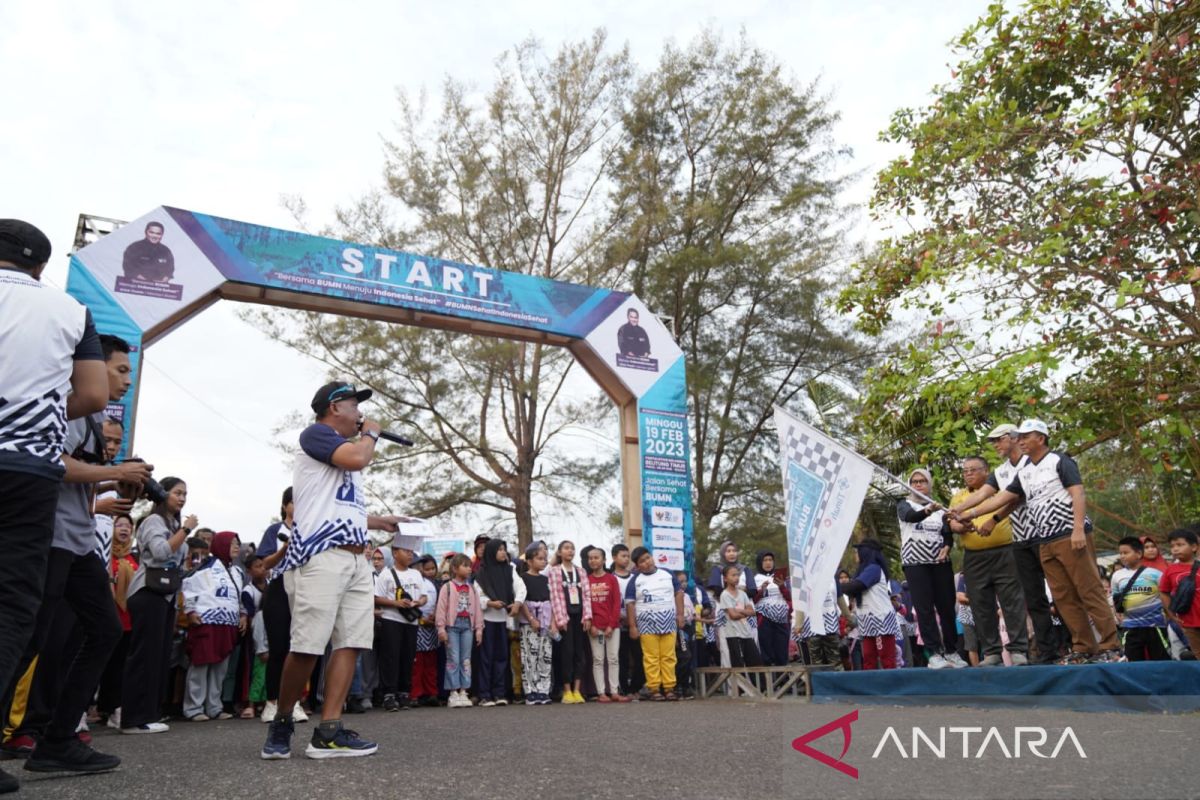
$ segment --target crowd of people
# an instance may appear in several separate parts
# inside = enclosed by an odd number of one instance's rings
[[[0,402],[0,607],[0,719],[5,723],[0,751],[34,771],[100,772],[121,762],[92,748],[89,727],[100,724],[130,735],[167,733],[172,719],[200,723],[237,717],[269,723],[262,759],[288,759],[295,727],[317,712],[307,757],[369,756],[378,747],[343,724],[343,715],[419,708],[674,701],[695,697],[697,667],[784,666],[794,661],[835,669],[992,667],[1055,662],[1066,664],[1189,657],[1200,645],[1200,603],[1193,602],[1198,560],[1195,530],[1169,534],[1170,562],[1152,537],[1123,539],[1107,592],[1097,564],[1079,471],[1068,454],[1049,450],[1049,431],[1039,420],[1000,426],[988,435],[1001,464],[975,456],[962,461],[963,486],[947,508],[933,501],[933,476],[922,468],[908,475],[911,495],[898,504],[903,582],[893,577],[879,541],[863,539],[854,546],[854,568],[841,571],[825,593],[819,618],[794,610],[788,575],[772,551],[760,551],[748,565],[735,542],[724,542],[708,575],[660,569],[646,547],[576,548],[572,541],[535,542],[516,554],[502,538],[476,537],[473,552],[426,556],[400,517],[367,513],[361,475],[371,462],[382,429],[359,410],[372,393],[338,381],[318,388],[310,403],[315,419],[301,434],[292,485],[282,493],[278,521],[248,542],[237,532],[204,527],[188,509],[188,484],[177,476],[154,480],[154,466],[131,458],[117,463],[124,435],[122,420],[103,411],[130,387],[129,343],[97,332],[86,307],[37,280],[51,251],[44,234],[25,222],[0,219],[0,378],[5,390]],[[956,542],[963,550],[962,573],[954,575],[950,555]],[[0,792],[16,790],[17,780],[0,769]]]

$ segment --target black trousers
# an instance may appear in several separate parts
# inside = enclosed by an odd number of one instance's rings
[[[413,668],[416,651],[416,640],[417,626],[385,619],[381,623],[380,630],[381,640],[378,653],[380,681],[385,694],[407,694],[411,693]]]
[[[627,629],[622,629],[620,633],[621,640],[618,656],[618,673],[621,692],[626,695],[637,693],[645,684],[644,670],[641,651],[640,640],[631,639]]]
[[[0,471],[0,569],[0,656],[0,687],[7,687],[22,676],[17,670],[32,634],[42,599],[60,486],[60,481],[17,472]]]
[[[1045,578],[1040,558],[1040,550],[1038,546],[1014,546],[1012,551],[1017,570],[1017,575],[1022,587],[1027,611],[1033,622],[1037,652],[1036,663],[1047,664],[1056,662],[1059,646],[1059,638],[1052,621],[1050,611],[1050,603],[1047,597]]]
[[[1122,636],[1124,652],[1129,662],[1170,660],[1171,658],[1167,645],[1167,629],[1154,627],[1140,627],[1138,628],[1122,628],[1119,632]]]
[[[291,617],[289,601],[282,577],[270,581],[264,594],[262,610],[264,626],[268,645],[268,659],[266,668],[265,685],[266,698],[273,702],[278,700],[283,666],[290,648],[290,637]]]
[[[1004,647],[1001,640],[997,612],[997,602],[1003,614],[1009,641],[1006,649],[1011,653],[1027,654],[1028,638],[1024,592],[1019,580],[1011,545],[983,550],[966,550],[963,559],[963,572],[980,649],[984,656],[1000,655]]]
[[[110,715],[120,706],[121,700],[124,671],[129,647],[130,637],[130,632],[123,632],[109,659],[101,679],[97,702],[97,710],[103,714]]]
[[[762,618],[758,628],[758,637],[761,654],[764,665],[769,666],[785,666],[788,662],[789,640],[789,630],[787,624],[775,622]]]
[[[72,738],[93,697],[111,653],[123,633],[111,592],[109,574],[103,563],[93,554],[77,555],[67,550],[52,547],[46,573],[43,602],[34,623],[33,633],[18,666],[19,673],[9,686],[6,695],[11,697],[17,681],[35,658],[39,658],[38,672],[46,671],[47,680],[42,685],[50,689],[52,708],[45,734],[47,738],[57,740]],[[76,648],[66,643],[46,648],[60,604],[66,604],[74,614],[83,637]]]
[[[590,647],[582,625],[582,609],[577,613],[569,613],[567,627],[561,631],[561,640],[553,645],[559,651],[560,667],[560,683],[571,684],[577,680],[583,680],[589,673],[591,664]]]
[[[729,653],[731,667],[758,667],[763,665],[757,646],[752,638],[726,637],[726,642]]]
[[[146,589],[140,589],[128,598],[127,605],[131,618],[129,648],[122,684],[122,728],[128,728],[158,722],[160,718],[175,623],[175,611],[174,596],[169,598]]]
[[[917,620],[924,646],[932,653],[944,654],[955,650],[957,644],[956,611],[956,595],[953,568],[948,561],[937,564],[909,565],[903,567],[917,616]]]

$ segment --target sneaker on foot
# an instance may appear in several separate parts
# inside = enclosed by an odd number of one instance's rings
[[[264,706],[260,718],[263,723],[270,723],[274,721],[277,713],[277,703],[274,701],[267,701]]]
[[[309,721],[309,716],[298,701],[293,708],[292,718],[295,723],[304,723]]]
[[[153,734],[164,733],[170,730],[167,724],[159,722],[153,722],[136,726],[128,727],[121,727],[121,734]]]
[[[117,708],[108,718],[106,722],[106,726],[117,730],[121,729],[121,709]]]
[[[945,656],[947,663],[954,668],[966,668],[970,665],[956,652],[952,652]]]
[[[930,669],[936,670],[948,668],[951,666],[947,659],[940,654],[934,654],[929,658],[927,667]]]
[[[273,720],[270,724],[266,741],[260,753],[261,758],[265,760],[284,760],[290,758],[291,750],[291,742],[294,731],[294,723],[290,720]]]
[[[94,773],[110,771],[117,768],[121,762],[120,757],[99,753],[75,737],[64,740],[56,741],[44,738],[38,744],[31,755],[25,760],[24,769],[33,772],[61,772]]]
[[[479,702],[480,707],[492,707],[496,706],[496,701],[490,698],[485,698]]]
[[[495,703],[496,706],[507,706],[509,701],[505,698],[498,698]]]
[[[347,700],[345,709],[346,713],[353,714],[361,714],[366,713],[362,698],[352,697]]]
[[[1028,657],[1024,653],[1018,652],[1010,652],[1010,657],[1012,666],[1027,666],[1029,663]]]
[[[37,742],[33,737],[26,735],[21,735],[12,737],[0,744],[0,758],[9,759],[23,759],[28,757],[32,753],[36,746]]]
[[[20,787],[19,780],[0,768],[0,794],[13,793],[18,791]]]
[[[393,712],[400,710],[400,705],[395,695],[393,694],[386,694],[384,700],[383,707],[384,711]]]
[[[315,759],[367,756],[374,754],[378,749],[376,743],[364,740],[354,731],[340,726],[331,737],[326,737],[318,726],[313,732],[313,736],[305,752],[307,757]]]
[[[984,658],[979,664],[980,667],[998,667],[1003,666],[1003,659],[1001,655],[996,654],[992,654],[984,657]]]

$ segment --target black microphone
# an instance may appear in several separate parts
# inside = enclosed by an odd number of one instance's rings
[[[407,438],[397,434],[382,430],[379,433],[379,437],[386,440],[406,447],[410,447],[414,446],[414,442]]]

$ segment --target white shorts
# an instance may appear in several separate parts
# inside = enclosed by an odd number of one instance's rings
[[[312,655],[323,655],[328,644],[335,650],[347,648],[369,649],[373,646],[374,630],[374,585],[370,566],[364,557],[347,550],[335,548],[317,554],[302,566],[286,571],[283,576],[291,613],[291,652]]]

